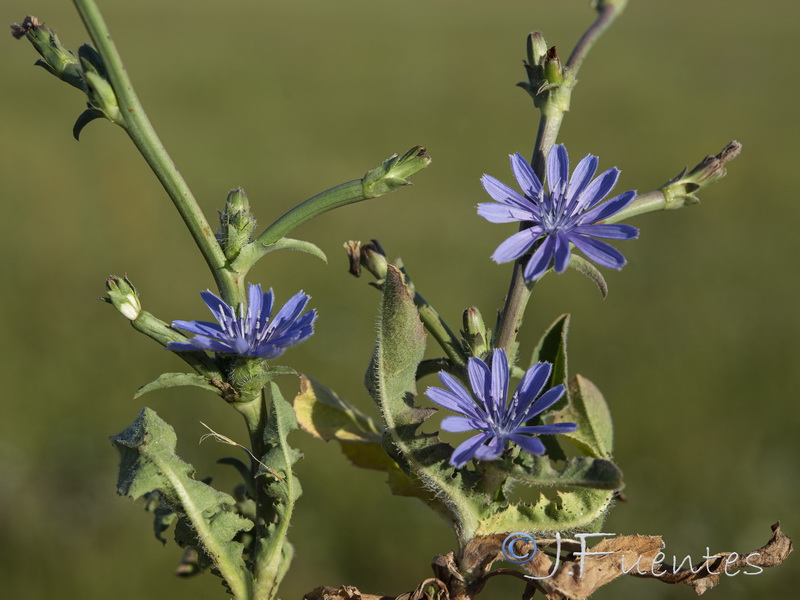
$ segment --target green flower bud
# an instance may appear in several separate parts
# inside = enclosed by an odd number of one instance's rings
[[[367,244],[362,246],[361,251],[361,264],[375,276],[379,280],[383,280],[386,276],[388,268],[388,262],[383,249],[378,240],[373,239]]]
[[[89,101],[90,111],[100,112],[104,117],[121,126],[124,124],[116,95],[108,78],[100,56],[91,46],[85,44],[80,47],[78,52],[81,63],[86,90]]]
[[[488,354],[490,350],[489,343],[489,333],[486,328],[484,321],[480,312],[476,307],[473,306],[466,309],[463,314],[463,330],[462,332],[465,349],[473,356],[481,358]]]
[[[103,300],[113,305],[123,316],[132,321],[136,320],[139,316],[141,312],[141,306],[136,289],[130,281],[125,277],[121,278],[113,275],[106,280],[106,287],[108,294]]]
[[[527,39],[527,58],[526,65],[537,66],[541,63],[548,50],[547,44],[541,32],[536,31],[530,34]]]
[[[220,221],[220,228],[217,237],[228,260],[234,260],[239,254],[242,248],[250,242],[256,226],[256,221],[250,210],[250,205],[246,194],[240,187],[230,191],[226,200],[225,209],[219,213]]]
[[[543,59],[543,68],[545,84],[548,85],[561,85],[564,79],[564,75],[562,66],[557,54],[555,45],[548,50]]]
[[[244,358],[240,357],[235,359],[230,372],[229,378],[229,382],[241,395],[235,399],[239,402],[248,402],[256,398],[258,394],[265,385],[269,381],[267,360],[255,358]]]
[[[362,180],[363,193],[365,198],[372,198],[382,195],[409,184],[407,178],[429,165],[432,158],[425,153],[425,148],[416,146],[402,156],[395,155],[386,160],[377,167],[367,172]]]
[[[60,79],[81,90],[85,89],[81,67],[79,62],[72,53],[62,45],[55,32],[47,27],[34,16],[26,16],[22,23],[11,25],[12,34],[16,39],[27,38],[43,58],[34,63],[43,68]]]
[[[732,141],[724,147],[722,151],[716,155],[710,155],[706,157],[690,171],[684,170],[678,175],[660,188],[666,199],[665,210],[676,209],[700,202],[695,193],[702,188],[716,182],[726,175],[725,165],[741,153],[742,145],[737,141]]]

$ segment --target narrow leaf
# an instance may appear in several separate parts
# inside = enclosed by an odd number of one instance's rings
[[[608,286],[601,272],[592,263],[574,252],[571,255],[568,266],[589,278],[597,287],[604,299],[608,294]]]
[[[567,336],[569,330],[570,314],[562,314],[548,328],[540,339],[532,354],[530,367],[539,362],[549,362],[552,366],[549,388],[561,384],[566,386],[568,378]],[[558,436],[543,436],[540,440],[544,443],[548,456],[556,460],[563,460],[567,457],[559,443]],[[566,395],[549,410],[557,410],[567,405]],[[538,417],[528,423],[534,425],[542,424],[542,417]]]
[[[161,375],[153,381],[139,388],[134,396],[134,399],[138,398],[147,393],[157,390],[176,387],[189,386],[197,387],[214,393],[221,396],[222,392],[220,388],[211,384],[209,379],[197,374],[185,373],[166,373]]]
[[[317,246],[310,242],[289,238],[282,238],[275,242],[270,244],[265,244],[257,240],[249,243],[243,247],[233,263],[234,270],[242,271],[242,265],[246,265],[248,269],[264,256],[272,252],[279,250],[293,250],[313,255],[318,258],[327,263],[327,257],[323,251]]]
[[[264,454],[259,459],[260,468],[257,473],[256,485],[261,486],[272,501],[268,507],[264,501],[261,507],[268,510],[265,520],[255,553],[256,597],[273,597],[291,559],[293,552],[286,536],[293,512],[294,504],[302,493],[300,484],[293,472],[293,466],[302,455],[290,446],[287,439],[290,433],[298,428],[293,408],[283,397],[277,385],[272,381],[267,398],[269,411],[263,439]]]
[[[73,135],[77,142],[79,141],[80,135],[83,129],[91,122],[100,118],[105,118],[105,115],[101,112],[95,109],[89,108],[80,114],[73,127]]]

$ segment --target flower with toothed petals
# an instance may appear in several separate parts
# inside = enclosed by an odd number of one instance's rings
[[[298,292],[271,318],[273,303],[273,290],[263,293],[260,285],[249,284],[247,310],[241,303],[236,310],[209,291],[202,292],[201,296],[218,323],[199,321],[173,321],[172,326],[197,335],[187,342],[169,342],[167,349],[175,351],[206,351],[264,359],[272,359],[283,354],[286,349],[303,341],[312,335],[316,311],[312,310],[301,315],[309,299],[303,292]]]
[[[518,259],[530,251],[535,244],[539,243],[524,268],[524,279],[529,282],[540,279],[552,264],[556,272],[562,273],[569,265],[572,245],[597,264],[619,270],[626,262],[621,253],[608,244],[595,238],[620,239],[632,239],[638,237],[638,230],[630,225],[601,223],[629,205],[637,194],[633,191],[628,191],[601,203],[617,182],[619,171],[615,168],[608,169],[593,179],[598,165],[598,158],[589,154],[580,161],[570,178],[568,156],[564,145],[556,145],[551,149],[546,162],[547,191],[527,161],[518,153],[510,156],[513,173],[524,194],[520,193],[487,174],[482,177],[483,187],[495,202],[478,204],[478,214],[492,223],[523,222],[530,225],[501,243],[492,255],[494,262],[503,263]]]
[[[544,454],[544,444],[533,435],[569,433],[577,429],[576,423],[563,423],[529,426],[524,424],[549,408],[561,398],[565,391],[563,385],[558,385],[541,394],[551,374],[551,364],[539,362],[526,371],[509,403],[507,399],[509,380],[509,367],[505,351],[493,350],[491,368],[479,358],[470,358],[468,365],[468,371],[471,393],[452,376],[442,370],[438,376],[447,389],[429,387],[426,394],[433,402],[460,415],[446,417],[441,424],[443,430],[453,432],[479,431],[457,447],[450,458],[450,464],[460,468],[471,459],[482,460],[494,460],[500,456],[508,442],[515,443],[528,452],[539,455]]]

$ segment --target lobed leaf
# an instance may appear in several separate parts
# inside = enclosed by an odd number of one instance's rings
[[[234,539],[239,532],[251,529],[253,522],[229,511],[235,503],[234,498],[194,478],[194,468],[175,455],[176,437],[174,430],[151,409],[143,408],[135,422],[121,433],[110,438],[120,455],[120,467],[117,487],[119,493],[135,500],[157,491],[160,499],[176,513],[180,522],[189,527],[191,534],[185,536],[191,545],[202,549],[216,567],[235,597],[246,597],[251,584],[250,576],[243,559],[243,545]]]

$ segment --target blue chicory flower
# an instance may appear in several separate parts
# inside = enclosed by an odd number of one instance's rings
[[[543,443],[533,435],[568,433],[577,430],[577,424],[567,422],[548,425],[527,426],[523,424],[550,407],[562,397],[565,391],[563,384],[555,386],[540,396],[550,376],[552,365],[541,361],[529,369],[522,378],[510,402],[507,402],[509,379],[508,361],[504,351],[497,349],[493,351],[491,369],[479,358],[470,358],[468,365],[468,375],[472,392],[467,391],[454,377],[443,371],[438,374],[446,389],[429,387],[425,394],[435,403],[462,416],[447,416],[441,423],[441,429],[451,432],[462,432],[475,430],[479,432],[458,446],[450,457],[450,464],[457,468],[465,465],[470,459],[483,460],[495,460],[503,452],[507,441],[515,443],[528,452],[539,455],[544,454],[545,450]]]
[[[260,285],[249,284],[247,310],[241,303],[236,310],[208,290],[201,293],[201,297],[216,319],[217,323],[198,321],[173,321],[173,326],[197,335],[186,343],[170,342],[166,348],[175,351],[206,351],[265,359],[272,359],[284,353],[286,349],[303,341],[312,335],[316,311],[312,310],[300,316],[310,297],[299,291],[282,307],[272,320],[273,290],[263,293]]]
[[[638,230],[630,225],[601,223],[628,206],[636,196],[636,192],[628,191],[600,204],[617,182],[619,170],[615,168],[608,169],[592,180],[598,165],[598,158],[589,154],[579,162],[570,179],[568,155],[564,145],[555,145],[549,153],[546,164],[546,178],[549,189],[548,193],[528,162],[518,153],[510,156],[513,173],[524,195],[488,175],[484,175],[481,180],[484,188],[495,202],[478,204],[478,214],[492,223],[524,222],[531,225],[502,242],[491,257],[497,263],[513,261],[526,254],[536,242],[540,242],[524,268],[525,281],[539,280],[553,263],[556,272],[562,273],[569,264],[572,244],[594,262],[605,267],[620,269],[626,262],[622,254],[610,245],[595,238],[630,239],[638,237]]]

